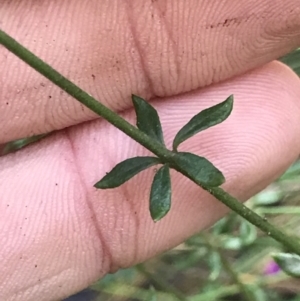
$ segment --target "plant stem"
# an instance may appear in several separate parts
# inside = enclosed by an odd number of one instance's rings
[[[99,102],[94,98],[51,67],[8,35],[0,30],[0,43],[6,48],[30,66],[48,79],[78,101],[98,115],[102,117],[149,150],[162,159],[167,159],[168,162],[173,157],[173,153],[165,148],[161,147],[161,144],[155,140],[150,138],[131,124],[114,112]]]
[[[187,170],[179,168],[173,159],[175,154],[153,139],[152,139],[98,101],[86,92],[81,89],[36,56],[0,29],[0,43],[6,48],[30,66],[84,105],[119,129],[159,157],[164,163],[167,162],[174,168],[189,178],[234,211],[251,223],[259,228],[268,235],[280,242],[291,251],[300,255],[300,244],[298,240],[293,239],[274,227],[254,212],[245,206],[236,199],[220,188],[203,187],[199,182],[189,176]]]
[[[219,187],[214,188],[202,187],[206,190],[212,195],[219,200],[228,207],[251,223],[256,226],[265,233],[269,236],[280,242],[291,251],[299,255],[300,249],[300,243],[298,239],[292,238],[278,229],[267,221],[266,219],[261,217],[256,213],[241,203],[235,198],[229,194]]]

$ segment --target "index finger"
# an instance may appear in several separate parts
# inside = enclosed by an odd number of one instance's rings
[[[218,82],[249,70],[284,54],[300,44],[300,0],[262,0],[258,1],[238,0],[137,1],[127,1],[91,0],[88,5],[78,0],[73,0],[50,2],[37,2],[16,0],[2,2],[0,10],[1,28],[22,43],[89,93],[114,110],[121,111],[131,106],[130,94],[134,93],[147,99],[175,95]],[[30,68],[5,49],[0,47],[0,66],[1,72],[0,109],[2,117],[0,121],[0,143],[21,137],[53,131],[95,118],[96,116]]]

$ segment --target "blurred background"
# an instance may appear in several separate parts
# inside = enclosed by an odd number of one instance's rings
[[[235,214],[231,213],[207,230],[196,235],[177,247],[140,265],[127,269],[121,270],[114,274],[109,275],[85,290],[63,301],[181,301],[229,301],[278,301],[283,300],[300,301],[300,280],[285,275],[271,257],[273,252],[284,251],[280,245]],[[278,227],[291,235],[297,235],[300,231],[300,159],[280,178],[260,193],[249,200],[246,205]],[[46,137],[42,135],[10,142],[0,146],[0,156],[17,150]],[[280,59],[300,75],[300,48]]]

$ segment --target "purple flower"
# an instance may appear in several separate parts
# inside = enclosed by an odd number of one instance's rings
[[[279,272],[281,270],[277,263],[275,261],[271,261],[265,266],[264,270],[264,274],[269,275],[275,274]]]

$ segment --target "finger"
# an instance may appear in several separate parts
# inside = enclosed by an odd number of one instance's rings
[[[149,155],[147,151],[106,122],[98,120],[63,131],[22,151],[0,158],[1,219],[0,224],[0,255],[2,265],[0,279],[0,300],[57,300],[85,287],[109,271],[135,264],[178,244],[191,235],[213,223],[226,212],[225,208],[205,192],[178,173],[172,173],[172,209],[165,219],[153,224],[148,211],[148,201],[150,185],[154,173],[153,169],[143,172],[119,188],[111,190],[95,190],[92,185],[121,160],[138,155]],[[205,156],[224,172],[227,180],[225,189],[242,200],[245,200],[268,184],[295,160],[299,152],[300,87],[298,78],[285,67],[276,62],[241,78],[211,88],[155,103],[161,117],[166,141],[169,146],[175,133],[197,112],[220,101],[233,92],[236,96],[233,113],[223,124],[210,129],[188,140],[181,148]],[[133,111],[123,115],[134,122]]]
[[[2,3],[0,9],[1,28],[6,31],[55,68],[112,109],[120,111],[131,106],[130,95],[134,93],[148,99],[157,96],[161,97],[175,95],[218,82],[258,66],[282,55],[300,44],[299,0],[259,0],[255,1],[241,0],[228,1],[224,0],[154,1],[125,1],[93,0],[87,5],[79,0],[57,1],[53,2],[45,1],[40,2],[15,0]],[[0,99],[1,121],[0,143],[18,138],[64,128],[91,119],[96,116],[27,66],[4,48],[0,48],[0,80],[1,84]]]

